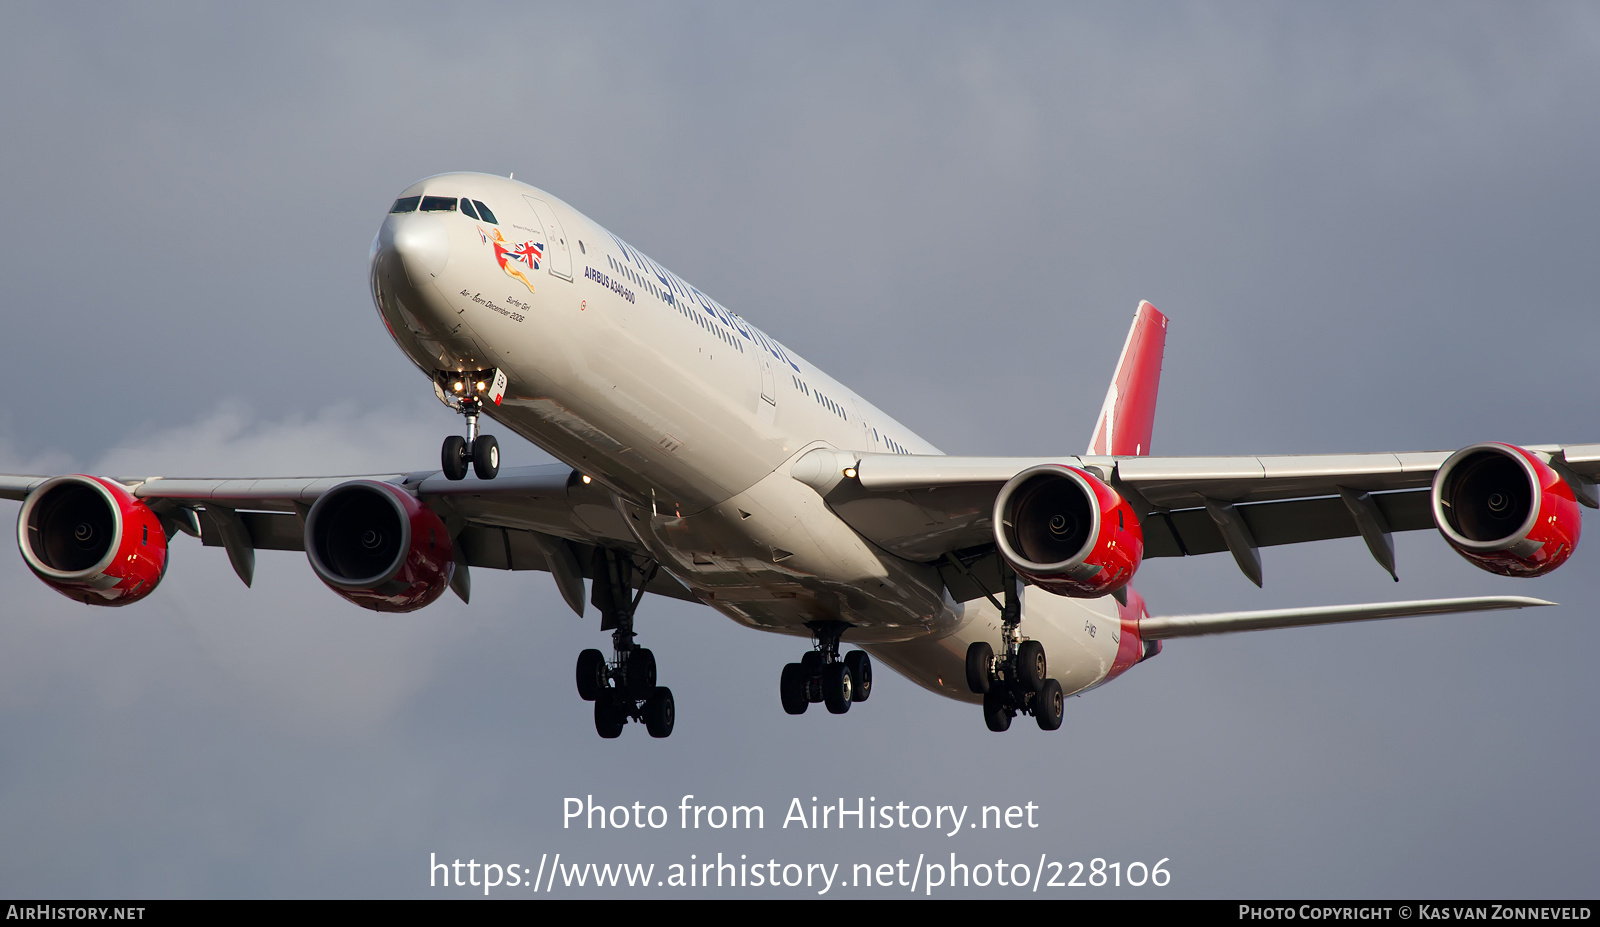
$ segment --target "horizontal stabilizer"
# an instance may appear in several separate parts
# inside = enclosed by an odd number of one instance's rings
[[[1556,603],[1536,598],[1513,596],[1491,596],[1441,599],[1190,615],[1144,617],[1139,625],[1141,639],[1159,640],[1215,634],[1393,618],[1555,605]]]

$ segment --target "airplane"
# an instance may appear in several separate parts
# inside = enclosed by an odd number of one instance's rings
[[[396,199],[370,247],[369,280],[375,307],[390,336],[465,425],[442,443],[439,471],[288,478],[115,478],[88,474],[0,475],[0,497],[21,501],[17,541],[26,564],[45,584],[86,605],[121,606],[144,600],[159,585],[178,534],[221,549],[248,587],[258,550],[303,550],[315,575],[346,601],[384,613],[419,610],[450,590],[469,601],[471,568],[547,572],[575,613],[594,607],[612,647],[579,653],[574,678],[601,737],[616,738],[630,721],[663,738],[675,729],[675,701],[636,630],[635,615],[647,593],[703,603],[747,627],[810,639],[808,649],[780,671],[778,701],[789,715],[819,703],[837,715],[870,698],[874,659],[936,694],[980,705],[988,729],[1003,732],[1021,715],[1052,731],[1062,726],[1063,698],[1106,684],[1178,637],[1553,604],[1533,597],[1491,596],[1192,615],[1152,615],[1131,582],[1145,559],[1228,552],[1246,578],[1262,585],[1261,547],[1360,536],[1379,566],[1396,576],[1392,532],[1433,528],[1472,565],[1503,576],[1541,576],[1564,564],[1580,539],[1581,507],[1599,508],[1600,444],[1527,446],[1484,441],[1453,451],[1315,456],[1155,457],[1150,450],[1168,318],[1147,302],[1139,303],[1086,452],[1052,457],[950,457],[796,353],[547,191],[496,174],[444,173],[415,182]],[[498,440],[480,430],[484,416],[546,450],[559,464],[500,469]]]

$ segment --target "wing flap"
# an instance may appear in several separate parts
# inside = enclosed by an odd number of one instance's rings
[[[248,534],[248,540],[253,549],[304,551],[304,526],[299,516],[274,512],[240,511],[233,513]],[[200,537],[204,547],[225,547],[225,532],[216,524],[211,510],[207,509],[201,516],[202,531]]]
[[[472,479],[451,482],[439,474],[431,475],[415,484],[420,498],[447,508],[468,523],[540,532],[581,541],[606,540],[611,546],[637,549],[637,541],[613,503],[608,490],[596,484],[584,484],[574,479],[574,472],[563,464],[503,470],[491,483]]]
[[[1264,547],[1360,536],[1360,530],[1342,499],[1335,497],[1312,498],[1236,505],[1257,545]],[[1145,558],[1180,556],[1219,552],[1229,549],[1219,529],[1204,508],[1153,512],[1141,522],[1146,542]],[[1376,494],[1371,496],[1392,531],[1420,530],[1433,527],[1429,495],[1425,490]]]
[[[487,526],[470,525],[462,531],[458,539],[469,566],[495,570],[553,572],[546,551],[547,539],[542,539],[533,531]],[[298,516],[273,512],[241,511],[235,515],[243,525],[254,549],[304,551],[303,524]],[[647,588],[648,592],[689,601],[699,601],[696,597],[670,576],[662,571]],[[592,578],[593,544],[572,543],[583,578]],[[223,533],[214,526],[208,512],[201,517],[206,529],[202,534],[203,546],[221,548],[225,546]]]
[[[471,526],[460,534],[460,542],[469,566],[512,571],[537,571],[555,573],[549,560],[546,546],[552,539],[541,539],[535,532],[501,527]],[[700,600],[665,571],[660,571],[646,588],[646,592],[693,602]],[[593,545],[570,541],[583,579],[593,579]]]
[[[992,543],[992,508],[998,485],[959,483],[933,491],[866,492],[846,482],[826,497],[830,506],[848,525],[895,555],[920,562],[936,560],[946,552]]]
[[[1497,596],[1456,598],[1191,615],[1149,616],[1142,619],[1139,626],[1141,638],[1148,640],[1166,640],[1183,637],[1383,619],[1550,606],[1558,603],[1530,597]]]

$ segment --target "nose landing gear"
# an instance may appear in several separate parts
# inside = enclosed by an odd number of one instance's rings
[[[472,471],[480,480],[491,480],[497,475],[499,467],[499,450],[497,441],[493,436],[478,434],[478,419],[481,402],[475,398],[462,400],[462,412],[466,417],[468,434],[466,438],[458,435],[451,435],[445,438],[441,450],[441,466],[446,478],[453,481],[464,479],[470,462]]]
[[[1060,729],[1064,707],[1064,693],[1058,681],[1047,677],[1047,662],[1044,648],[1038,641],[1022,639],[1020,632],[1021,606],[1015,575],[1007,571],[1005,577],[1005,600],[1001,610],[1004,653],[997,658],[988,642],[979,641],[970,644],[966,656],[966,676],[970,691],[983,696],[983,714],[986,725],[992,732],[1006,731],[1017,714],[1032,714],[1041,729],[1051,731]]]
[[[478,419],[485,400],[498,404],[506,387],[506,376],[497,370],[455,373],[439,372],[435,377],[435,390],[440,400],[466,417],[467,436],[452,435],[445,438],[441,450],[441,468],[447,479],[454,481],[464,479],[470,463],[473,472],[481,480],[492,480],[499,471],[499,448],[495,437],[478,433]]]
[[[786,665],[780,678],[780,696],[785,711],[790,714],[803,714],[811,703],[824,702],[831,713],[842,714],[849,710],[851,703],[867,701],[872,685],[872,669],[869,654],[859,650],[850,651],[841,659],[839,653],[840,637],[850,626],[843,622],[830,621],[811,624],[817,647],[806,653],[800,662]]]

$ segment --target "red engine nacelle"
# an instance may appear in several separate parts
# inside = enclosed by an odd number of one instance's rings
[[[1033,467],[1017,474],[1002,488],[996,499],[993,519],[998,549],[1018,574],[1051,593],[1074,597],[1098,597],[1117,591],[1131,580],[1142,560],[1143,534],[1135,512],[1115,490],[1089,472],[1073,467],[1052,464]]]
[[[306,517],[305,547],[311,566],[321,580],[344,598],[367,609],[390,612],[409,612],[433,603],[447,589],[456,569],[452,539],[439,516],[401,488],[377,481],[355,480],[338,485],[322,494]]]
[[[18,541],[24,560],[36,575],[48,585],[72,599],[94,605],[119,606],[138,601],[155,589],[164,575],[167,561],[167,538],[155,513],[116,482],[84,474],[51,478],[29,494],[18,516]]]
[[[1432,491],[1433,514],[1440,533],[1457,552],[1483,570],[1507,576],[1538,576],[1553,571],[1568,559],[1580,538],[1581,512],[1572,489],[1541,458],[1519,447],[1500,443],[1482,443],[1466,447],[1449,457],[1435,475]]]

